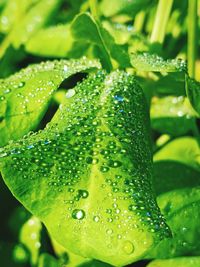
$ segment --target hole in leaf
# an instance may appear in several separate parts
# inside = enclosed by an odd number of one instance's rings
[[[41,130],[45,128],[46,126],[51,120],[55,114],[59,107],[59,105],[53,101],[52,100],[45,114],[40,123],[38,128],[37,129],[37,130]]]
[[[61,89],[66,89],[66,90],[70,89],[74,87],[80,82],[87,77],[87,74],[85,73],[77,73],[73,75],[63,81],[60,85],[58,89],[58,90]]]
[[[2,116],[0,116],[0,124],[5,118]]]
[[[85,73],[77,73],[64,80],[60,85],[57,91],[60,89],[61,90],[68,90],[75,87],[79,81],[80,83],[85,77],[86,79],[87,74]],[[59,104],[53,101],[52,100],[44,116],[41,121],[39,126],[37,130],[41,130],[44,129],[47,124],[48,123],[49,123],[55,114],[59,107]]]

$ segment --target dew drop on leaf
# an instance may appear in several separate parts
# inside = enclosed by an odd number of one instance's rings
[[[110,235],[113,233],[113,230],[111,229],[107,229],[106,232],[109,236]]]
[[[25,86],[25,82],[23,81],[22,81],[18,84],[18,88],[21,88]]]
[[[87,190],[78,190],[78,196],[81,198],[87,198],[89,194]]]
[[[93,219],[94,222],[99,222],[100,218],[99,216],[94,216]]]
[[[81,209],[77,209],[73,210],[72,214],[72,218],[79,220],[80,220],[84,219],[85,215],[85,212]]]
[[[100,169],[101,172],[108,172],[109,170],[109,168],[105,166],[101,166]]]
[[[127,254],[129,255],[133,253],[134,251],[134,246],[132,242],[130,241],[125,241],[123,245],[123,251]]]
[[[113,168],[117,168],[121,166],[123,164],[119,161],[117,161],[109,160],[108,162],[108,166]]]

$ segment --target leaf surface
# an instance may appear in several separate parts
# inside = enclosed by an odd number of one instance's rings
[[[194,111],[189,102],[188,99],[182,96],[177,97],[173,96],[161,97],[163,98],[154,97],[152,98],[150,115],[151,117],[151,122],[152,128],[162,133],[169,134],[173,136],[177,136],[185,134],[194,129],[196,116],[198,115]]]
[[[151,262],[147,267],[175,267],[179,266],[184,267],[196,267],[200,265],[200,257],[182,257],[178,258],[165,260],[156,260]]]
[[[179,256],[190,255],[199,255],[200,250],[200,246],[198,241],[200,237],[199,225],[200,213],[200,187],[193,188],[186,188],[178,189],[162,194],[157,198],[158,204],[166,218],[167,222],[172,230],[173,238],[169,240],[165,240],[161,241],[157,247],[155,247],[148,257],[153,258],[170,258]]]
[[[62,25],[53,26],[43,29],[42,29],[37,32],[31,37],[25,45],[25,47],[26,51],[32,54],[41,56],[50,57],[66,57],[77,58],[82,56],[87,53],[86,52],[89,46],[90,45],[82,41],[75,41],[71,33],[69,24],[64,24]],[[45,47],[44,45],[45,42]]]
[[[50,61],[30,66],[23,70],[5,79],[0,79],[0,145],[2,146],[8,143],[9,140],[15,140],[26,134],[31,130],[35,129],[47,109],[53,93],[59,86],[63,80],[78,72],[85,71],[91,68],[96,68],[101,67],[97,61],[90,61],[84,58],[79,61],[72,60]]]
[[[199,161],[200,157],[200,149],[198,143],[196,139],[192,137],[181,137],[174,140],[167,144],[160,150],[154,155],[154,161],[163,160],[170,160],[177,161],[177,162],[185,164],[192,167],[198,171],[200,170],[200,165]]]
[[[151,189],[152,157],[149,138],[149,122],[143,92],[136,82],[134,77],[123,72],[116,71],[108,75],[101,73],[91,76],[74,89],[76,93],[69,102],[61,104],[59,109],[52,121],[44,130],[7,147],[1,152],[2,162],[1,170],[6,183],[14,195],[35,215],[42,220],[52,235],[61,245],[75,253],[86,257],[100,260],[115,265],[124,265],[132,262],[142,257],[153,246],[162,239],[170,236],[169,230],[163,219],[157,206]]]
[[[130,66],[130,63],[128,54],[121,46],[116,44],[114,39],[105,28],[88,13],[82,13],[77,15],[71,24],[71,28],[74,38],[78,40],[84,40],[91,43],[96,47],[98,55],[102,62],[103,67],[105,67],[109,72],[112,68],[111,58],[115,59],[118,63],[121,68]]]
[[[167,160],[162,160],[154,162],[154,166],[153,185],[155,191],[157,195],[159,195],[166,192],[186,187],[191,187],[200,186],[200,172],[191,166],[187,164],[179,162],[174,160],[170,160],[166,159]]]
[[[126,0],[103,0],[101,3],[101,10],[104,16],[109,17],[118,14],[128,14],[132,16],[133,16],[139,11],[142,9],[144,9],[145,5],[147,8],[151,2],[152,1],[146,0],[130,0],[132,1]]]
[[[186,76],[186,89],[187,95],[193,107],[198,113],[200,116],[200,83],[197,81],[193,79],[188,76]]]
[[[175,59],[171,59],[165,60],[161,57],[155,54],[151,54],[146,52],[142,53],[134,53],[130,55],[130,58],[132,66],[136,69],[140,71],[145,71],[164,72],[185,72],[186,70],[186,64],[183,60]]]

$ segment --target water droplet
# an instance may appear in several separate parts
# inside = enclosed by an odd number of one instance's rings
[[[109,170],[109,168],[105,166],[101,166],[100,169],[101,172],[108,172]]]
[[[121,179],[123,177],[120,175],[115,175],[116,180],[117,179]]]
[[[124,100],[124,98],[123,97],[119,95],[115,95],[114,98],[119,102],[123,102]]]
[[[86,160],[87,163],[90,164],[97,164],[99,160],[97,158],[87,157]]]
[[[117,168],[121,166],[123,164],[119,161],[109,160],[108,162],[108,166],[113,168]]]
[[[93,218],[94,222],[99,222],[100,218],[99,216],[94,216]]]
[[[111,235],[113,232],[113,230],[111,229],[107,229],[106,232],[107,234]]]
[[[4,90],[4,93],[7,94],[11,92],[11,89],[7,88],[9,89]]]
[[[123,247],[123,251],[127,254],[129,255],[133,253],[134,251],[134,246],[132,242],[127,240],[127,241],[124,242]]]
[[[73,97],[76,93],[77,92],[73,89],[69,89],[66,94],[66,98],[70,98]]]
[[[25,82],[23,81],[18,84],[18,88],[21,88],[25,86]]]
[[[78,196],[81,198],[87,198],[89,194],[87,190],[78,190]]]
[[[72,218],[80,220],[84,219],[85,215],[85,212],[81,209],[76,209],[74,210],[73,210],[72,214]]]

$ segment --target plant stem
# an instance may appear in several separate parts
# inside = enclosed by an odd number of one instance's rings
[[[97,19],[98,17],[98,2],[97,4],[98,0],[89,0],[90,9],[91,13],[93,16],[93,17]]]
[[[169,17],[171,10],[173,2],[173,0],[159,0],[159,1],[156,13],[154,24],[152,32],[150,39],[151,43],[155,43],[156,42],[162,44],[164,40],[166,28]]]
[[[195,78],[195,64],[196,60],[197,44],[198,39],[197,36],[197,0],[188,0],[188,41],[187,52],[188,66],[188,70],[190,77]]]

